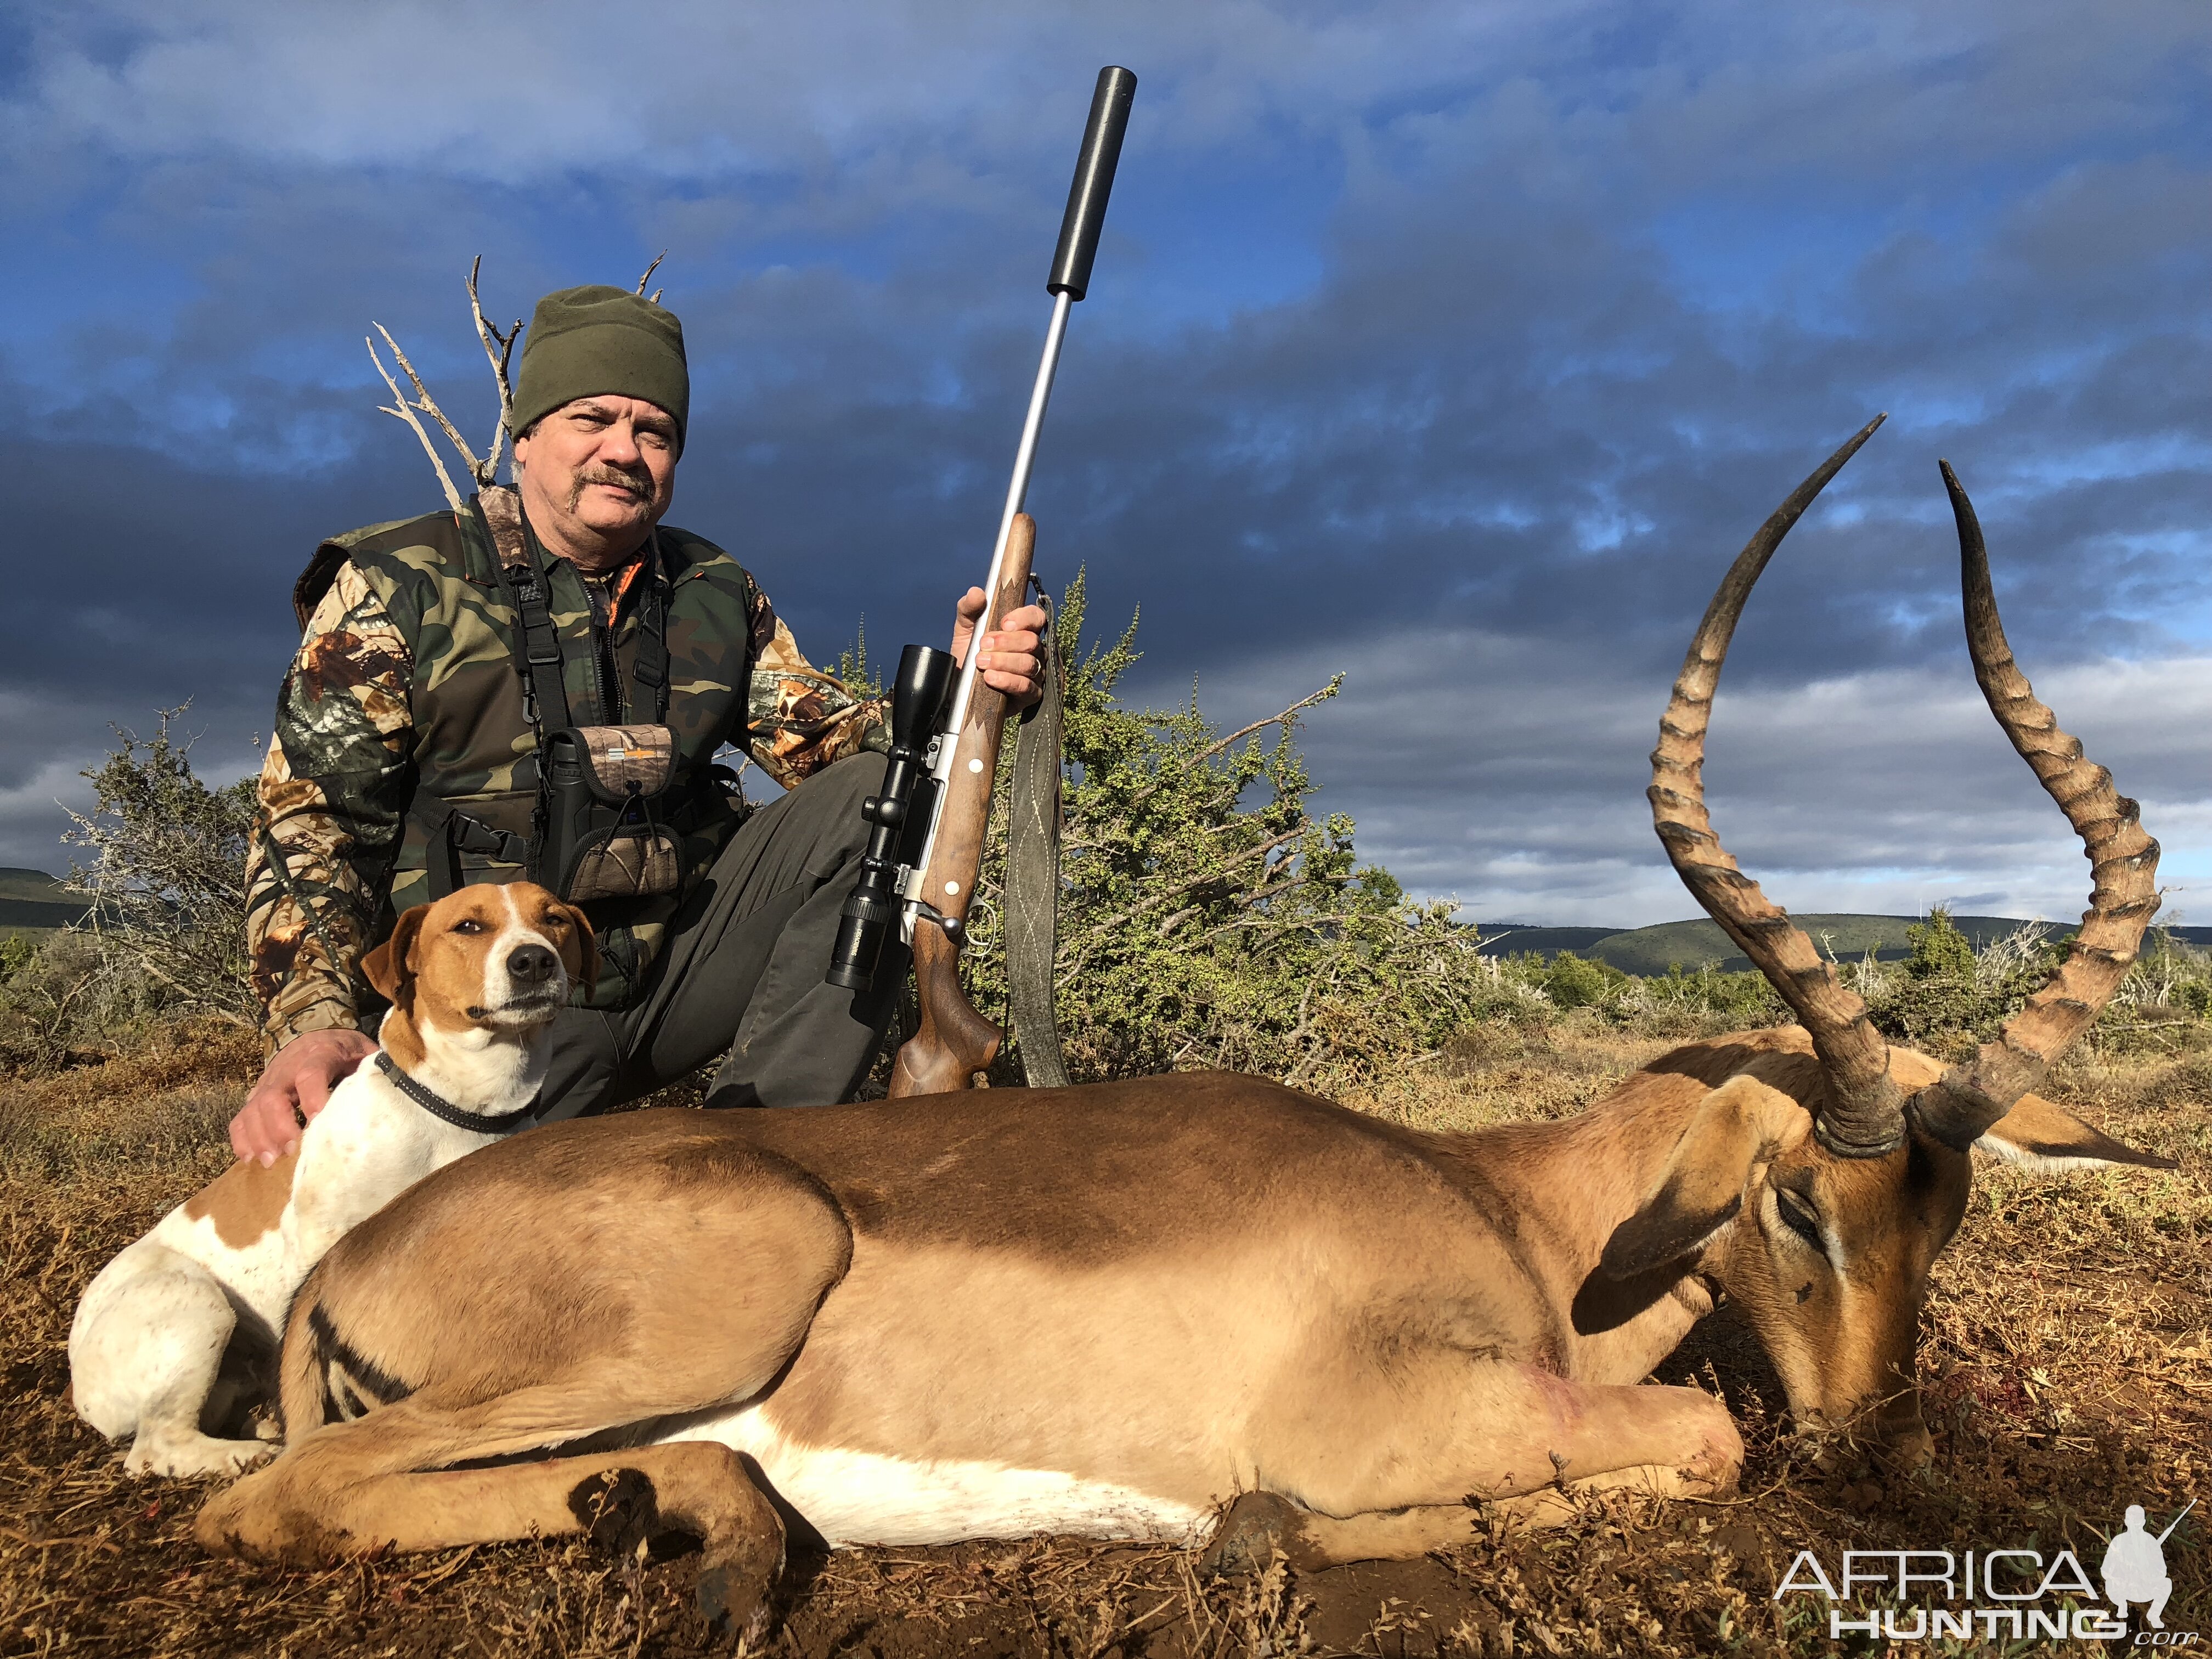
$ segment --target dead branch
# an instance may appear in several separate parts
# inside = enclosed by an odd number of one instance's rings
[[[474,453],[453,424],[431,397],[419,374],[392,337],[380,325],[375,325],[401,368],[407,375],[416,392],[415,407],[434,418],[458,452],[473,478],[477,474],[479,464]]]
[[[1338,695],[1345,677],[1340,672],[1325,686],[1275,714],[1254,722],[1214,742],[1187,763],[1192,766],[1201,765],[1224,752],[1233,743],[1270,725],[1284,725],[1287,732],[1290,723],[1302,712]],[[1133,793],[1123,807],[1125,813],[1141,805],[1165,784],[1163,778]]]
[[[648,266],[640,278],[635,291],[639,296],[645,296],[646,284],[665,257],[666,251],[665,248]],[[658,303],[659,293],[651,297],[654,302]]]
[[[433,465],[452,509],[458,513],[466,505],[449,475],[428,434],[377,353],[374,340],[365,337],[364,343],[378,371],[391,391],[394,402],[392,406],[379,405],[380,410],[402,419],[413,429]],[[390,334],[377,325],[378,330],[390,343]],[[453,431],[448,422],[446,428],[450,435]],[[400,360],[403,366],[406,363],[403,356]],[[426,410],[434,407],[426,402]],[[392,347],[397,355],[396,343]],[[463,445],[464,454],[469,453]]]
[[[489,324],[480,302],[477,285],[483,256],[478,255],[472,262],[466,285],[477,331],[495,375],[499,395],[497,424],[484,461],[471,467],[480,489],[495,484],[497,470],[509,431],[513,409],[513,390],[508,368],[514,348],[525,325],[519,318],[504,334]]]
[[[1340,672],[1323,687],[1276,714],[1252,723],[1219,739],[1195,757],[1200,763],[1224,752],[1237,740],[1266,726],[1291,720],[1299,713],[1337,695],[1346,677]]]

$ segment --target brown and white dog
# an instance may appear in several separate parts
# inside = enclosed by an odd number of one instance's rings
[[[112,1260],[88,1287],[72,1324],[69,1346],[74,1405],[81,1417],[112,1440],[134,1436],[126,1469],[177,1476],[237,1473],[275,1449],[263,1442],[210,1435],[276,1391],[273,1363],[286,1310],[301,1283],[337,1238],[427,1174],[522,1127],[547,1070],[551,1018],[566,1004],[572,979],[591,983],[597,956],[583,915],[537,885],[471,886],[402,915],[390,939],[363,959],[364,975],[393,1005],[379,1030],[382,1050],[337,1085],[292,1152],[269,1167],[243,1161],[216,1178]]]

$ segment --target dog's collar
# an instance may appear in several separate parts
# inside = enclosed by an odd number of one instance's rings
[[[451,1125],[472,1133],[489,1134],[502,1133],[535,1109],[538,1103],[534,1100],[512,1112],[493,1115],[469,1112],[449,1103],[400,1068],[386,1051],[380,1049],[375,1059],[381,1071],[401,1092],[430,1115]]]

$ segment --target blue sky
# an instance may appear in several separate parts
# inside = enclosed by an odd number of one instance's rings
[[[2079,909],[2087,874],[2059,820],[1978,707],[1958,638],[1955,555],[1935,459],[1949,457],[1981,506],[2014,647],[2062,718],[2144,803],[2180,913],[2212,875],[2212,17],[2197,0],[2077,5],[1258,4],[1180,5],[404,5],[16,4],[0,21],[0,270],[15,596],[0,702],[0,861],[58,868],[60,812],[107,732],[187,697],[210,771],[248,765],[289,647],[289,583],[319,536],[438,504],[414,438],[386,416],[361,337],[389,325],[471,430],[492,409],[459,286],[472,256],[502,319],[554,285],[633,279],[653,256],[692,347],[694,426],[672,518],[736,551],[814,649],[931,638],[984,556],[1048,303],[1041,289],[1091,80],[1111,60],[1140,76],[1129,143],[1091,296],[1078,309],[1032,499],[1050,572],[1087,567],[1102,623],[1144,609],[1138,696],[1249,719],[1345,670],[1346,691],[1304,728],[1324,805],[1355,814],[1368,854],[1483,917],[1640,923],[1689,911],[1647,827],[1643,756],[1690,628],[1731,552],[1814,461],[1878,409],[1893,417],[1777,560],[1743,626],[1717,719],[1711,779],[1729,844],[1793,908],[1912,909],[1940,898],[2056,917]]]

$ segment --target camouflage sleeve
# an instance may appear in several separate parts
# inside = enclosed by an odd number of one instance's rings
[[[412,788],[410,653],[372,586],[348,563],[318,606],[286,677],[258,787],[258,805],[247,866],[247,945],[252,984],[265,1009],[262,1035],[270,1054],[306,1031],[357,1025],[356,965],[371,937]]]
[[[751,604],[751,671],[748,707],[750,753],[754,762],[786,790],[830,763],[866,749],[886,750],[890,744],[886,700],[855,696],[841,681],[814,668],[798,648],[788,627],[777,617],[768,599],[755,588]]]

